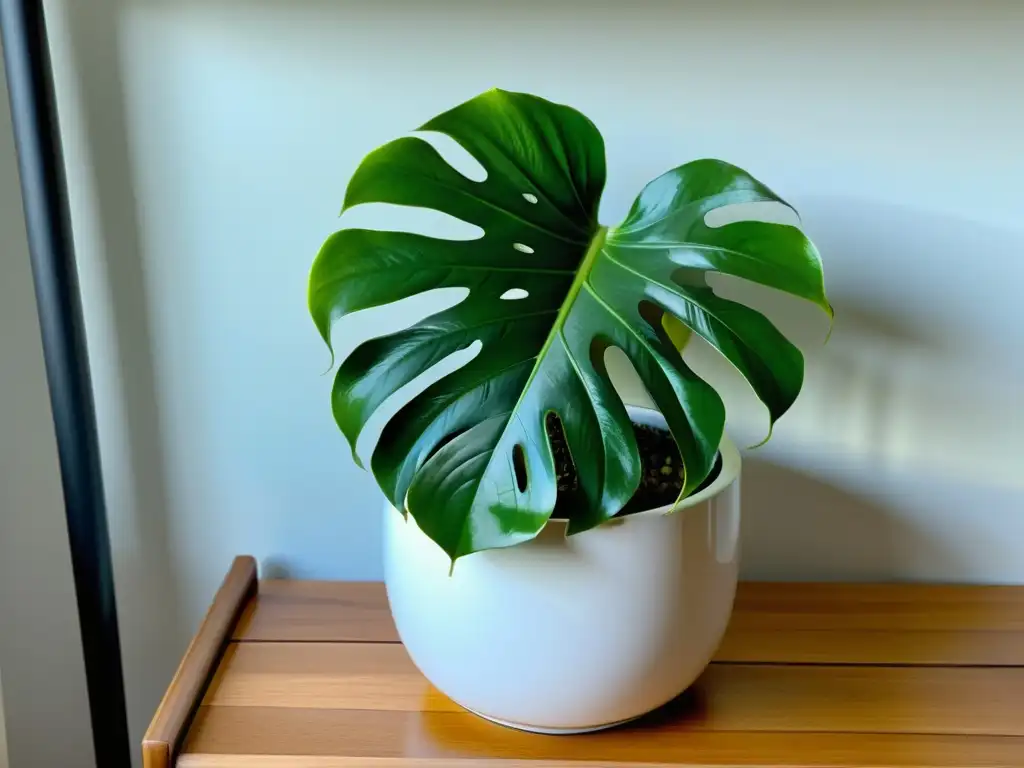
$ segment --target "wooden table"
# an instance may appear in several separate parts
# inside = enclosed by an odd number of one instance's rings
[[[437,768],[578,768],[602,766],[785,766],[905,768],[1024,768],[1024,588],[1004,587],[745,583],[739,589],[734,617],[716,660],[688,693],[666,708],[626,727],[585,736],[540,736],[498,727],[467,713],[431,687],[413,665],[397,638],[381,584],[257,580],[252,558],[237,559],[154,718],[144,744],[145,768],[332,768],[410,766]]]

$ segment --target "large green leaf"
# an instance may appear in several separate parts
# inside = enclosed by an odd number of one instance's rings
[[[701,336],[735,365],[767,407],[773,422],[793,404],[802,383],[803,357],[764,316],[747,307],[718,297],[704,280],[707,272],[731,274],[808,299],[829,312],[818,253],[797,227],[745,221],[715,228],[704,223],[708,211],[739,203],[784,201],[742,170],[714,159],[692,162],[664,174],[644,188],[625,221],[611,231],[599,225],[596,212],[605,180],[604,142],[594,125],[577,111],[530,95],[491,90],[431,120],[420,129],[446,134],[471,153],[487,172],[485,181],[472,181],[449,166],[430,144],[417,137],[399,138],[368,155],[347,187],[344,207],[380,202],[433,209],[479,226],[485,234],[474,241],[447,241],[409,233],[345,229],[327,239],[309,277],[309,308],[327,343],[333,321],[342,315],[441,287],[468,287],[468,299],[405,330],[362,343],[339,367],[332,396],[335,418],[352,447],[373,413],[389,397],[443,358],[480,340],[482,349],[469,363],[427,387],[387,422],[371,458],[372,471],[390,501],[408,513],[453,559],[475,551],[512,545],[536,536],[551,514],[556,502],[555,468],[545,426],[550,413],[559,417],[579,476],[569,533],[590,529],[618,513],[639,486],[640,461],[629,418],[608,377],[603,355],[610,346],[622,348],[665,417],[683,458],[685,496],[710,473],[724,426],[725,409],[719,395],[684,363],[676,347],[690,332]],[[500,298],[513,288],[528,292],[523,299]]]

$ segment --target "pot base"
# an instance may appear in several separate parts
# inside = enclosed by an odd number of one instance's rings
[[[635,721],[644,715],[640,715],[605,724],[579,728],[575,727],[567,728],[553,728],[536,726],[503,720],[499,718],[492,717],[464,706],[464,709],[485,720],[504,727],[520,731],[545,735],[577,735],[597,732],[617,727]]]
[[[413,515],[405,517],[389,503],[386,507],[385,570],[388,597],[397,632],[414,664],[439,692],[497,724],[524,731],[552,734],[600,731],[657,708],[690,686],[712,657],[728,623],[737,581],[739,544],[740,455],[724,437],[719,447],[723,469],[709,487],[685,500],[673,514],[670,506],[637,512],[570,538],[565,521],[549,520],[535,538],[513,546],[474,553],[460,560],[452,573],[450,558],[420,528]],[[663,427],[665,420],[657,413],[629,407],[632,421]]]

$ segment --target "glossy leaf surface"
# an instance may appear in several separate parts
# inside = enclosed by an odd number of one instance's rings
[[[744,221],[715,228],[704,223],[707,212],[731,204],[782,200],[742,170],[721,161],[701,160],[674,169],[647,185],[620,226],[608,231],[596,219],[605,178],[604,142],[594,125],[577,111],[533,96],[493,90],[432,119],[421,130],[444,133],[464,147],[486,169],[485,181],[472,181],[449,166],[430,144],[417,137],[400,138],[371,153],[358,168],[345,193],[345,209],[370,202],[432,208],[481,227],[481,239],[452,242],[409,233],[345,229],[328,238],[313,265],[309,289],[310,312],[326,341],[336,317],[436,288],[463,286],[471,291],[464,301],[405,330],[361,344],[339,367],[333,391],[334,416],[353,449],[370,416],[394,393],[447,355],[481,341],[481,352],[467,364],[430,385],[388,421],[370,460],[375,477],[390,501],[413,515],[420,527],[454,559],[475,551],[512,545],[536,536],[551,514],[556,500],[555,468],[544,423],[551,412],[559,417],[579,477],[569,532],[584,531],[614,516],[637,490],[641,463],[627,412],[612,387],[603,360],[609,346],[623,349],[667,421],[685,463],[684,495],[695,489],[711,470],[724,425],[725,411],[719,395],[684,363],[677,349],[694,332],[715,347],[744,375],[775,421],[793,404],[803,380],[802,354],[759,312],[716,296],[704,279],[707,272],[728,273],[808,299],[831,313],[824,291],[820,258],[810,241],[795,227]]]

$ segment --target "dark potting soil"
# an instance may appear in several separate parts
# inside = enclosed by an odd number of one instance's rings
[[[683,485],[683,466],[680,454],[673,438],[667,430],[634,424],[634,432],[640,453],[642,472],[641,481],[637,491],[619,514],[623,515],[655,508],[671,504],[677,500]],[[573,505],[572,494],[578,487],[578,479],[573,461],[559,419],[553,415],[548,415],[547,430],[554,457],[557,477],[558,497],[554,517],[565,518],[572,516]],[[711,472],[694,493],[704,489],[714,481],[721,469],[721,458],[719,455]]]

